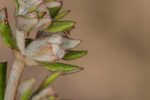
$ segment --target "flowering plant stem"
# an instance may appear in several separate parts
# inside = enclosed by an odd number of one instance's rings
[[[21,59],[17,58],[16,58],[13,65],[10,73],[9,78],[7,84],[8,82],[6,89],[5,95],[5,99],[3,100],[17,100],[15,98],[17,89],[20,79],[22,75],[22,73],[24,69],[24,63]]]
[[[56,79],[62,75],[66,75],[81,71],[83,68],[79,66],[69,64],[61,63],[60,60],[66,60],[66,61],[78,59],[87,54],[87,51],[83,50],[69,50],[78,46],[81,42],[81,40],[71,38],[69,34],[74,27],[76,22],[69,20],[62,20],[70,11],[61,12],[62,5],[62,1],[52,0],[15,0],[16,8],[15,17],[16,25],[16,29],[15,31],[16,35],[14,36],[8,21],[7,8],[0,9],[0,30],[2,41],[10,48],[11,48],[16,58],[12,66],[8,79],[7,84],[6,83],[6,63],[0,63],[0,100],[16,100],[17,89],[20,94],[20,100],[57,100],[59,99],[56,94],[52,87],[49,87]],[[25,65],[30,66],[37,66],[39,65],[48,70],[53,72],[49,77],[45,79],[43,83],[38,87],[36,91],[33,91],[36,81],[34,78],[25,81],[20,84],[20,81]],[[32,33],[36,33],[36,35],[32,37]],[[6,85],[6,90],[5,88]]]

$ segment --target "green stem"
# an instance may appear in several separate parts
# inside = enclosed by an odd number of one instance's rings
[[[4,100],[5,89],[6,85],[6,80],[7,66],[7,62],[0,62],[0,100]]]

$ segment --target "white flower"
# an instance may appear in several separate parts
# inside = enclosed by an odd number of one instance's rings
[[[58,60],[64,57],[65,53],[66,50],[76,47],[80,42],[80,40],[76,40],[70,39],[66,37],[65,37],[61,34],[51,34],[50,36],[44,37],[41,38],[34,41],[30,44],[29,45],[26,49],[25,51],[25,55],[28,56],[26,57],[32,59],[36,61],[46,61],[50,62]]]
[[[62,2],[58,1],[50,1],[52,2],[47,2],[45,3],[48,8],[52,8],[59,7],[62,5]]]
[[[66,50],[69,49],[76,47],[80,42],[80,40],[74,40],[66,37],[61,34],[63,33],[52,34],[44,32],[43,31],[45,29],[51,24],[51,20],[52,20],[48,9],[62,6],[62,3],[58,1],[53,1],[47,2],[43,0],[18,0],[19,4],[19,9],[17,13],[16,20],[16,25],[17,29],[16,33],[17,33],[16,37],[18,46],[22,54],[26,57],[25,62],[29,65],[36,65],[38,61],[43,61],[50,62],[58,60],[64,57]],[[37,34],[37,37],[41,37],[35,40],[25,48],[24,40],[27,33],[31,32],[32,30],[36,30],[36,32],[37,32],[41,31],[43,32],[41,32],[42,36],[38,36]],[[41,18],[37,15],[40,13],[44,14]]]
[[[19,49],[24,56],[25,52],[24,54],[25,45],[25,41],[24,43],[25,36],[30,35],[28,34],[32,32],[33,30],[35,33],[41,30],[43,30],[47,28],[51,23],[51,18],[47,7],[44,0],[18,0],[19,5],[19,9],[16,16],[16,30],[17,28],[16,32],[17,36],[16,34],[17,44]],[[45,13],[43,14],[45,15],[41,18],[38,17],[38,13],[37,12]],[[46,55],[45,57],[48,59]],[[33,10],[32,12],[30,11]],[[45,48],[47,48],[46,46]]]
[[[18,16],[19,15],[25,15],[26,14],[31,10],[39,6],[43,1],[44,0],[18,0],[19,6]]]

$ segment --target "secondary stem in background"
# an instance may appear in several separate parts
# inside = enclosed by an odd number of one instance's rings
[[[5,89],[6,85],[6,81],[7,67],[7,62],[0,62],[0,100],[4,100]]]

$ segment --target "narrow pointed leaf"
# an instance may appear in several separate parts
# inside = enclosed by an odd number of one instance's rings
[[[49,12],[52,18],[54,18],[59,12],[61,8],[62,7],[57,7],[55,8],[51,8],[50,7]]]
[[[83,50],[78,51],[70,50],[65,54],[65,55],[63,59],[66,60],[72,60],[77,59],[81,57],[86,55],[87,53],[87,51]]]
[[[30,94],[31,96],[31,90],[30,89],[28,90],[22,95],[20,100],[29,100]]]
[[[81,69],[70,70],[72,71],[67,71],[63,72],[62,76],[63,75],[68,75],[73,74],[78,72],[82,72],[80,71],[84,70],[84,68],[79,68]]]
[[[4,100],[4,96],[6,84],[6,79],[7,67],[7,63],[5,62],[0,62],[0,100]]]
[[[46,32],[56,33],[57,32],[61,32],[71,29],[75,24],[75,22],[73,21],[53,21],[50,26],[46,29]]]
[[[58,78],[62,73],[63,72],[56,72],[54,73],[47,78],[42,85],[41,84],[40,90],[45,88],[49,85],[53,83],[52,82]]]
[[[62,72],[58,71],[60,72],[56,72],[51,75],[47,78],[46,77],[46,81],[45,79],[44,81],[41,85],[37,90],[35,93],[32,94],[37,94],[42,90],[49,86],[50,85],[60,76],[61,76]]]
[[[33,86],[35,83],[35,79],[29,79],[31,80],[27,80],[22,83],[19,88],[19,91],[21,95],[21,100],[29,100],[30,95],[31,97],[31,91],[32,93]]]
[[[53,96],[51,96],[47,99],[50,100],[55,100],[55,97]]]
[[[47,62],[40,62],[41,64],[42,65],[47,69],[51,71],[63,71],[67,72],[79,69],[83,69],[81,67],[74,65],[66,64],[57,62],[53,63]]]
[[[19,9],[19,4],[18,0],[14,0],[16,9],[17,12]]]
[[[3,42],[10,48],[15,49],[17,49],[16,41],[13,36],[12,33],[11,29],[10,29],[9,25],[7,25],[3,23],[1,23],[0,26],[1,37]]]
[[[54,1],[49,1],[51,2],[47,2],[46,5],[49,9],[50,16],[53,18],[56,16],[57,16],[57,15],[61,9],[62,7],[62,2]]]
[[[9,25],[7,16],[7,12],[6,8],[4,8],[0,10],[0,31],[2,40],[8,47],[13,49],[17,49],[16,41],[14,37],[13,36],[11,29]]]
[[[55,18],[55,20],[58,20],[63,18],[69,14],[70,12],[70,10],[66,10],[68,11],[64,11],[58,14]]]

